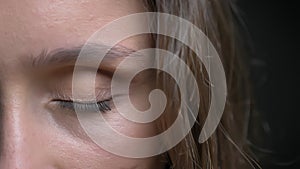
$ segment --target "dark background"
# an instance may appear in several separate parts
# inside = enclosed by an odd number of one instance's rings
[[[297,70],[300,68],[300,62],[298,62],[299,52],[298,54],[299,42],[298,24],[300,20],[299,15],[300,6],[296,5],[296,1],[248,0],[239,0],[238,3],[240,14],[246,24],[247,32],[250,36],[249,42],[251,42],[252,48],[252,53],[250,61],[253,86],[255,97],[255,111],[252,115],[251,127],[253,131],[249,134],[249,142],[256,156],[259,157],[260,163],[264,169],[300,169],[300,118],[298,106],[300,106],[299,83],[299,75]]]

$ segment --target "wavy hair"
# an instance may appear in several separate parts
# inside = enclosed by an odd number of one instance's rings
[[[215,47],[220,57],[224,67],[227,81],[227,98],[224,113],[222,117],[221,122],[212,136],[203,144],[198,143],[198,137],[207,115],[210,99],[210,86],[208,76],[208,72],[202,68],[202,64],[191,50],[176,40],[162,35],[154,35],[153,38],[156,47],[170,51],[179,55],[180,58],[186,62],[196,77],[201,95],[200,96],[201,106],[198,114],[197,121],[188,135],[176,146],[165,154],[169,168],[180,169],[193,169],[204,168],[215,169],[219,168],[226,169],[255,168],[256,162],[247,155],[247,138],[248,116],[251,109],[251,91],[250,93],[247,71],[245,63],[246,53],[241,32],[240,21],[233,2],[229,0],[145,0],[145,5],[148,11],[167,13],[186,19],[198,27],[204,32]],[[159,122],[158,127],[163,131],[171,125],[178,100],[174,98],[180,98],[180,94],[176,85],[170,85],[171,78],[166,74],[159,72],[156,77],[163,83],[159,83],[157,87],[161,88],[173,98],[168,105],[167,113]]]

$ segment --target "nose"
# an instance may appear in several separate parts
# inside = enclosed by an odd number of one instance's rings
[[[21,93],[23,92],[15,92],[11,95],[6,95],[6,97],[1,99],[2,100],[1,111],[1,136],[0,169],[32,169],[51,168],[49,167],[45,167],[47,162],[46,154],[43,149],[45,147],[41,138],[38,137],[41,132],[34,118],[33,113],[29,113],[28,108],[26,101],[27,100]]]

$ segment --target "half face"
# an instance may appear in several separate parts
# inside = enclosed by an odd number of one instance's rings
[[[93,116],[95,105],[89,103],[90,96],[85,94],[89,84],[82,84],[82,100],[76,100],[72,99],[72,75],[75,61],[82,46],[93,33],[108,23],[118,18],[126,15],[146,11],[143,3],[138,0],[35,0],[12,0],[0,2],[0,91],[1,106],[0,169],[27,168],[33,169],[54,168],[64,169],[68,168],[77,169],[85,169],[140,168],[158,168],[163,165],[158,157],[139,159],[133,159],[117,156],[104,150],[93,142],[86,134],[81,127],[74,111],[74,107]],[[107,59],[104,65],[104,69],[98,71],[95,84],[96,101],[101,112],[111,126],[120,132],[133,137],[147,137],[156,134],[155,125],[151,123],[142,125],[130,122],[122,117],[114,108],[111,98],[110,90],[111,78],[116,65],[121,61],[123,56],[119,55],[118,57],[113,56]],[[134,91],[130,97],[135,106],[141,109],[148,107],[147,96],[151,87],[148,76],[142,76],[135,81]],[[145,35],[123,40],[111,55],[115,55],[150,47],[150,39]],[[84,82],[91,72],[86,67],[80,77]],[[119,140],[106,140],[117,144]]]

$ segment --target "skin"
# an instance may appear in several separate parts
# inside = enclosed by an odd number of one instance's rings
[[[145,10],[143,4],[138,0],[31,0],[12,0],[6,1],[0,0],[0,98],[1,102],[0,123],[1,127],[0,148],[0,169],[19,169],[23,168],[38,169],[96,169],[139,168],[143,169],[158,168],[162,167],[160,156],[142,159],[133,159],[121,157],[108,152],[95,144],[84,132],[80,126],[73,111],[60,108],[53,100],[58,98],[57,94],[70,96],[72,73],[70,65],[58,63],[54,66],[46,66],[41,68],[34,68],[25,63],[39,56],[44,49],[50,51],[60,48],[71,48],[82,45],[96,31],[104,25],[120,17]],[[136,137],[147,137],[155,134],[156,130],[153,124],[142,125],[134,124],[126,120],[113,111],[105,113],[105,117],[113,128],[125,134]],[[148,36],[139,36],[122,41],[120,45],[136,50],[150,46]],[[143,84],[131,98],[134,104],[142,109],[146,106],[146,93],[140,92],[151,87]],[[97,76],[96,86],[100,92],[104,88],[109,88],[110,77],[100,72]],[[119,60],[109,62],[106,66],[115,65]],[[59,91],[54,87],[58,85]],[[111,142],[118,143],[116,139]],[[59,70],[55,66],[60,66]],[[100,100],[106,96],[101,96]]]

